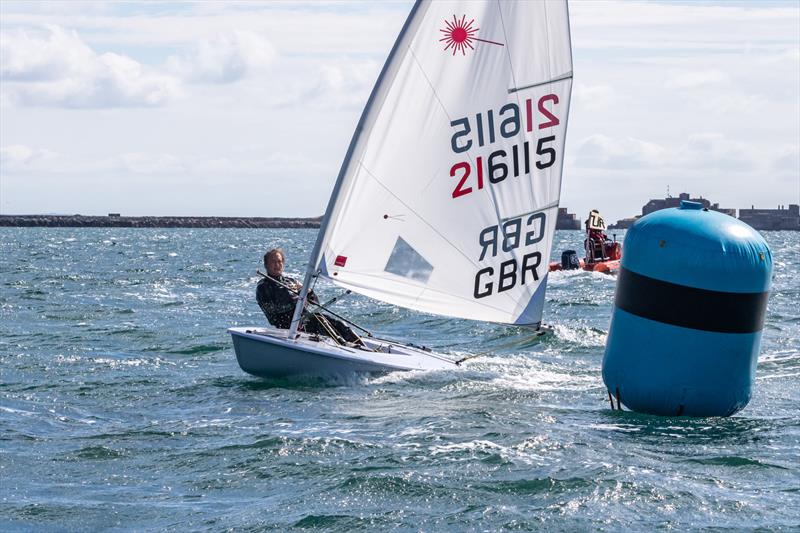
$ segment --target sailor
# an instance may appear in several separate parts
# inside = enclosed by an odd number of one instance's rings
[[[598,210],[592,210],[585,222],[586,234],[585,246],[586,252],[586,261],[592,263],[604,260],[608,258],[606,247],[610,245],[610,241],[604,231],[605,227],[605,223]]]
[[[293,278],[284,275],[285,254],[281,248],[275,248],[266,252],[263,259],[269,277],[265,277],[258,283],[256,291],[256,299],[270,324],[281,329],[289,329],[298,297],[302,284]],[[304,310],[298,330],[308,333],[329,336],[337,336],[347,342],[361,344],[361,339],[346,325],[342,322],[322,313]],[[319,302],[311,289],[308,293],[308,300],[313,303]]]

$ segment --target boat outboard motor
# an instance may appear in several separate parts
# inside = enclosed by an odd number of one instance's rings
[[[580,268],[580,262],[577,254],[575,250],[566,250],[562,252],[561,258],[561,262],[562,270],[574,270]]]
[[[666,416],[728,416],[744,408],[750,400],[755,373],[771,280],[772,256],[767,243],[757,231],[735,218],[703,208],[701,203],[682,201],[680,207],[657,211],[637,220],[627,232],[602,370],[603,379],[611,395],[620,403],[635,411]]]

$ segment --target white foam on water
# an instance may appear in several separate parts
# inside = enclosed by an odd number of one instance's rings
[[[364,384],[378,385],[397,384],[405,383],[413,381],[423,381],[428,383],[443,382],[448,382],[459,378],[462,373],[460,368],[456,368],[451,370],[433,370],[425,371],[421,370],[401,371],[391,372],[387,374],[374,376],[364,376]]]
[[[22,416],[36,416],[39,414],[38,411],[33,411],[16,409],[0,405],[0,412],[5,412],[11,414]]]
[[[768,380],[785,378],[794,377],[800,376],[800,371],[795,373],[772,374],[765,376],[756,376],[756,381],[764,381]]]
[[[581,277],[589,273],[580,269],[574,270],[559,270],[548,273],[548,288],[564,286],[565,285],[572,284],[572,278]]]
[[[776,350],[768,354],[761,354],[759,357],[759,362],[778,362],[789,361],[796,358],[800,358],[800,352],[796,349],[788,349],[784,350]]]
[[[503,445],[484,439],[477,439],[471,441],[456,443],[434,445],[428,447],[429,453],[433,456],[459,455],[466,452],[468,454],[482,453],[487,454],[497,454],[505,461],[517,464],[523,464],[531,466],[538,466],[544,463],[546,459],[544,456],[534,453],[531,448],[523,442],[515,445]]]
[[[600,333],[592,328],[586,327],[572,327],[561,324],[553,326],[556,337],[562,340],[585,347],[604,347],[607,341],[608,332],[604,332]]]
[[[489,381],[498,387],[527,391],[563,391],[567,390],[580,391],[591,390],[597,386],[596,378],[588,373],[583,374],[568,370],[552,363],[547,363],[528,355],[515,355],[503,357],[497,357],[486,360],[483,364],[487,370],[491,370],[494,375]]]
[[[155,368],[165,365],[176,366],[176,363],[167,360],[159,357],[147,358],[121,358],[101,357],[70,355],[57,355],[52,359],[59,364],[89,364],[106,366],[111,368],[151,366]]]
[[[475,440],[461,443],[444,444],[431,446],[429,448],[432,455],[447,454],[458,451],[470,451],[479,450],[483,451],[487,450],[498,451],[502,450],[506,447],[487,440]]]

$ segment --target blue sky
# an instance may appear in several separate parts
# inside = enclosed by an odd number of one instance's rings
[[[0,212],[155,215],[314,216],[322,213],[355,125],[380,68],[412,2],[201,2],[197,3],[3,2],[0,12]],[[575,74],[561,203],[582,216],[595,207],[610,221],[636,214],[648,198],[685,191],[706,197],[728,208],[800,203],[800,2],[732,2],[576,1],[570,2]]]

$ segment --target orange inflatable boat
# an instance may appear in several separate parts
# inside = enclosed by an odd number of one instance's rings
[[[591,263],[587,263],[584,259],[579,260],[580,269],[608,274],[616,274],[620,266],[620,260],[610,260]],[[561,263],[557,262],[551,262],[549,266],[549,271],[555,271],[564,270]]]
[[[586,271],[598,272],[608,274],[616,274],[620,268],[621,254],[621,245],[617,242],[604,244],[604,253],[595,260],[582,259],[578,259],[574,250],[565,250],[562,254],[562,262],[551,262],[549,266],[549,271],[568,270],[582,269]]]
[[[591,271],[609,274],[615,274],[619,271],[622,251],[621,245],[614,235],[614,241],[609,240],[605,232],[606,227],[603,219],[598,210],[590,211],[589,216],[585,222],[586,238],[584,242],[585,258],[579,260],[575,250],[566,250],[562,252],[561,262],[552,262],[549,266],[549,271],[582,269],[586,271]]]

